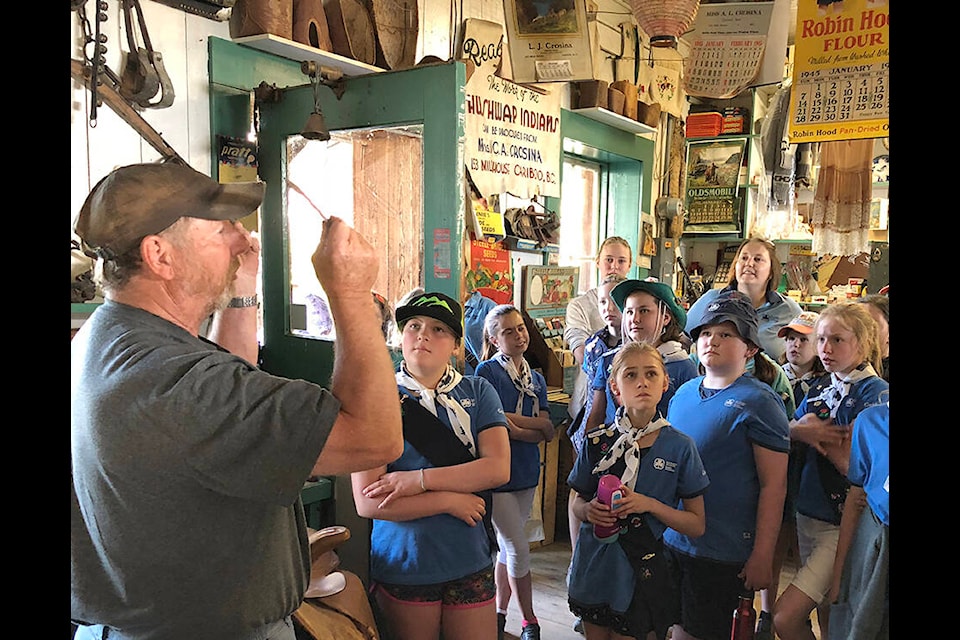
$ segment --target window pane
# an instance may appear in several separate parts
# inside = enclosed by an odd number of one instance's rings
[[[559,266],[580,266],[578,293],[582,293],[592,288],[597,280],[597,268],[595,262],[598,245],[598,228],[600,212],[600,193],[601,165],[570,158],[565,158],[563,164],[560,213],[561,227],[558,262]]]
[[[335,215],[343,219],[365,237],[380,252],[380,265],[374,290],[386,299],[391,308],[409,290],[422,285],[423,258],[422,126],[413,126],[332,132],[329,141],[308,140],[296,135],[287,138],[286,192],[285,200],[287,261],[290,278],[291,332],[301,336],[334,340],[336,335],[325,294],[314,273],[311,258],[321,234],[323,216]]]

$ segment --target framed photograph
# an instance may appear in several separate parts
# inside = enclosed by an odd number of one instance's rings
[[[652,222],[642,221],[642,237],[641,254],[648,256],[656,256],[656,240],[653,235],[653,226]]]
[[[594,75],[586,12],[586,0],[504,0],[504,10],[510,66],[510,70],[504,69],[503,75],[518,83],[564,82],[593,79]]]
[[[684,232],[703,233],[722,233],[741,232],[741,199],[739,193],[741,177],[741,167],[745,159],[744,154],[748,138],[732,138],[723,140],[693,141],[687,143],[687,153],[685,183]]]

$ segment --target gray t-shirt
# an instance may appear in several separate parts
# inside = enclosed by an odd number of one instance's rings
[[[249,630],[284,618],[298,607],[309,579],[310,559],[300,492],[336,420],[340,402],[318,384],[274,376],[167,321],[144,310],[109,301],[97,309],[72,340],[72,409],[71,618],[87,623],[107,625],[134,639],[235,638]]]
[[[572,351],[581,346],[595,333],[605,326],[605,322],[600,315],[598,303],[598,288],[593,288],[571,300],[567,306],[565,316],[564,339]],[[573,419],[585,403],[590,383],[583,371],[581,366],[577,366],[576,374],[573,391],[568,407],[568,413]]]

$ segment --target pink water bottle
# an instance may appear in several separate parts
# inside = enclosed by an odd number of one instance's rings
[[[600,502],[607,505],[613,505],[622,498],[622,493],[620,490],[621,482],[619,477],[614,474],[607,474],[600,477],[597,492],[597,497]],[[616,541],[619,535],[620,524],[616,523],[611,526],[594,525],[594,535],[599,542],[608,543]]]

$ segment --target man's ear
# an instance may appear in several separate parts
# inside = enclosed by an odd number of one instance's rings
[[[169,280],[175,277],[173,245],[166,239],[158,235],[149,235],[141,240],[140,247],[141,258],[145,267],[152,273],[165,280]]]

